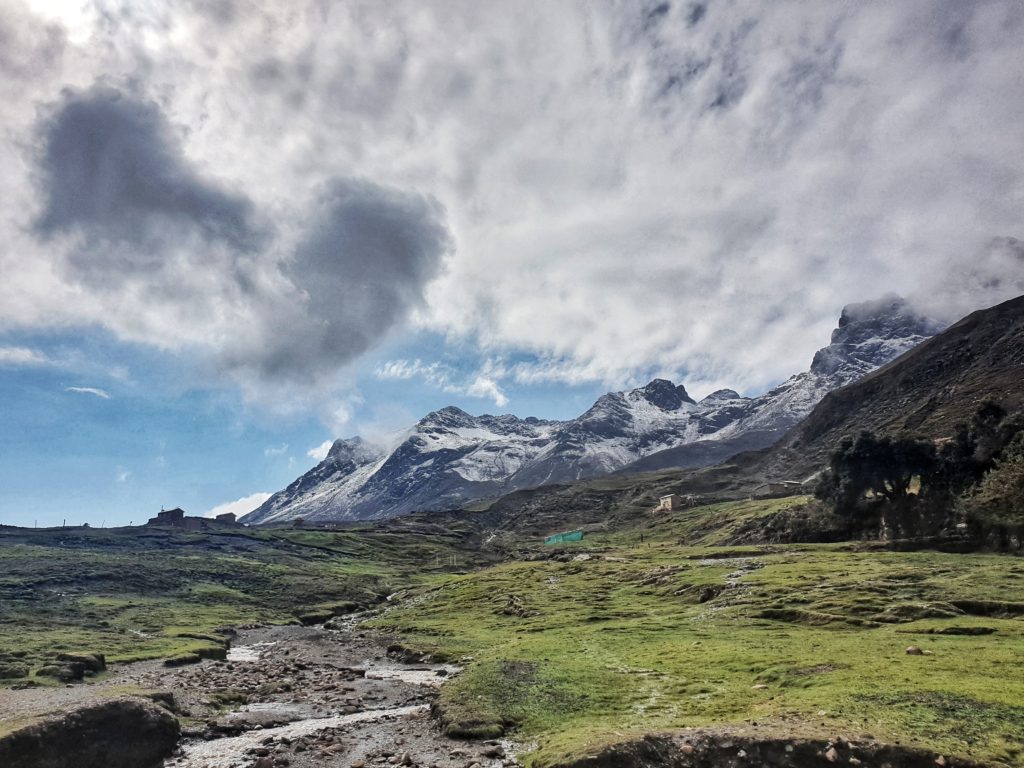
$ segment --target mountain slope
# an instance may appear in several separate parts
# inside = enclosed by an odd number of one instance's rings
[[[998,402],[1010,413],[1024,408],[1024,296],[975,313],[856,382],[828,394],[801,423],[770,448],[732,456],[727,462],[698,469],[619,474],[571,484],[520,491],[496,501],[487,509],[487,523],[493,530],[513,530],[538,536],[561,528],[597,524],[614,526],[616,520],[631,520],[651,510],[663,493],[700,494],[706,497],[733,498],[744,496],[760,483],[771,480],[807,478],[824,467],[828,456],[843,437],[866,429],[883,434],[904,434],[935,439],[949,436],[957,423],[967,423],[979,405],[989,399]]]
[[[957,423],[967,423],[981,402],[992,399],[1011,412],[1024,407],[1024,296],[971,314],[903,356],[850,385],[827,395],[803,422],[772,450],[765,463],[766,467],[792,468],[796,473],[817,467],[844,436],[866,430],[887,434],[908,434],[936,438],[948,436]]]
[[[738,408],[726,424],[708,440],[698,440],[647,456],[619,471],[626,473],[676,468],[708,466],[741,452],[769,446],[807,415],[827,393],[853,382],[911,349],[941,330],[941,325],[919,315],[901,298],[887,297],[881,300],[851,305],[844,308],[829,345],[816,353],[808,371],[795,375],[779,386],[742,404],[729,403]]]
[[[431,413],[415,425],[393,452],[382,451],[357,438],[337,441],[324,461],[242,519],[248,523],[266,523],[293,519],[326,520],[382,519],[415,511],[457,508],[475,500],[497,497],[515,490],[602,476],[614,472],[710,464],[741,451],[768,446],[810,411],[826,393],[856,379],[924,340],[938,329],[935,323],[917,314],[901,299],[889,297],[883,300],[845,307],[830,344],[816,354],[809,371],[797,375],[760,397],[746,398],[731,390],[718,390],[696,403],[682,386],[659,378],[635,390],[604,394],[582,416],[563,422],[503,415],[475,417],[453,406]]]

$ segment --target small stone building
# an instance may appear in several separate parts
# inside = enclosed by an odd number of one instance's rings
[[[659,504],[656,509],[664,511],[670,511],[682,508],[685,504],[685,500],[679,494],[670,494],[660,497]]]
[[[206,528],[207,521],[203,518],[186,516],[185,512],[180,508],[176,508],[169,510],[163,510],[155,517],[150,519],[146,524],[150,526],[169,526],[178,529],[190,531],[200,531]]]
[[[235,524],[237,520],[236,515],[229,512],[221,514],[215,516],[215,522],[225,524]]]
[[[185,520],[185,512],[180,508],[176,508],[169,510],[163,510],[155,517],[150,519],[146,525],[167,525],[177,527],[185,527],[184,518]]]
[[[802,489],[803,485],[800,481],[788,480],[774,481],[761,484],[753,489],[752,498],[760,498],[791,495],[797,493]]]

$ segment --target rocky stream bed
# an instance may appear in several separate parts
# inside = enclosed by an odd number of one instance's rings
[[[359,630],[353,621],[334,629],[290,626],[241,629],[226,659],[173,668],[154,661],[119,666],[104,680],[65,687],[0,690],[0,721],[14,722],[50,715],[34,726],[0,740],[0,756],[6,768],[57,768],[61,766],[118,768],[117,758],[97,756],[95,764],[76,755],[71,732],[89,725],[88,738],[111,753],[131,754],[130,768],[262,768],[319,766],[353,768],[376,766],[436,766],[440,768],[502,768],[516,765],[514,745],[506,741],[466,742],[445,737],[429,710],[441,683],[460,668],[403,657],[400,661],[388,656],[386,638]],[[134,749],[138,740],[167,744],[170,730],[178,728],[165,713],[172,712],[181,724],[176,748],[151,759]],[[54,748],[62,735],[71,739],[67,748]],[[119,718],[131,701],[133,720]],[[110,718],[112,733],[103,732],[103,717]],[[153,733],[141,739],[140,727],[152,728]]]

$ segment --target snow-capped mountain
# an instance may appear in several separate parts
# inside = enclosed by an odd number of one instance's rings
[[[850,383],[895,358],[942,329],[940,325],[915,313],[902,298],[890,298],[845,307],[828,346],[816,352],[809,371],[796,375],[760,397],[746,398],[729,389],[719,390],[696,402],[682,386],[659,378],[637,389],[603,395],[582,415],[569,421],[551,421],[507,415],[475,417],[453,406],[429,414],[416,424],[393,451],[378,449],[358,437],[335,442],[325,460],[242,519],[248,523],[269,523],[301,518],[311,521],[379,519],[417,511],[453,508],[520,489],[581,479],[615,472],[710,464],[743,450],[766,447],[805,416],[827,392]]]
[[[843,308],[837,327],[832,333],[830,343],[815,354],[809,370],[795,375],[766,393],[754,398],[739,398],[733,391],[721,396],[720,428],[712,434],[641,458],[624,468],[623,472],[648,471],[672,467],[689,468],[710,465],[743,451],[768,447],[803,419],[828,392],[851,383],[902,355],[926,339],[942,331],[945,325],[918,314],[902,297],[888,296],[879,300],[849,305]]]

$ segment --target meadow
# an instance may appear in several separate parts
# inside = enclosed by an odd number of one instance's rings
[[[215,653],[225,644],[220,628],[252,623],[312,623],[358,609],[384,606],[368,624],[396,637],[412,652],[460,661],[465,670],[443,687],[437,711],[448,734],[467,737],[512,736],[529,747],[526,763],[545,767],[643,733],[706,725],[757,724],[785,732],[872,737],[1000,765],[1020,765],[1024,755],[1024,560],[1005,555],[896,551],[872,541],[800,545],[740,545],[748,531],[782,512],[799,514],[812,500],[797,498],[730,502],[666,513],[651,513],[588,531],[582,541],[547,548],[536,536],[496,530],[483,551],[471,521],[424,531],[368,525],[345,531],[231,529],[200,534],[154,529],[35,531],[0,528],[0,663],[22,665],[26,674],[3,681],[7,685],[54,683],[33,673],[61,652],[101,652],[112,662]]]
[[[510,562],[407,591],[398,605],[373,624],[402,635],[415,649],[468,660],[466,670],[442,690],[441,713],[449,733],[488,736],[514,730],[517,738],[536,744],[529,760],[546,766],[646,732],[698,726],[757,722],[786,730],[883,739],[998,764],[1019,765],[1024,753],[1024,561],[999,555],[891,551],[873,543],[736,547],[707,545],[703,540],[803,500],[731,503],[672,514],[632,529],[601,534],[559,548],[553,558]]]

